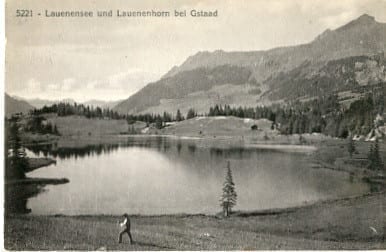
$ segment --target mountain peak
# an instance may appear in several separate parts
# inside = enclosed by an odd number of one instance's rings
[[[368,26],[372,25],[377,24],[377,23],[374,17],[367,14],[363,14],[356,19],[337,29],[337,31],[339,31],[351,29],[356,27],[360,27],[361,28],[365,26]]]
[[[372,23],[376,22],[375,19],[375,17],[369,15],[365,13],[365,14],[362,15],[355,20],[353,21],[364,22],[368,23]]]

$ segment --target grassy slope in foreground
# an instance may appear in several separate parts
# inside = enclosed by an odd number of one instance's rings
[[[296,249],[385,249],[385,211],[386,197],[385,192],[371,195],[342,200],[320,202],[308,207],[296,208],[270,215],[249,214],[245,217],[235,215],[226,219],[218,218],[214,216],[194,215],[148,216],[132,216],[132,234],[135,241],[134,245],[129,245],[126,236],[123,244],[117,244],[118,224],[119,216],[10,216],[5,219],[5,248],[16,250],[43,250],[47,249],[52,250],[72,249],[81,250],[96,250],[102,248],[110,250],[202,250],[206,249],[217,250]]]

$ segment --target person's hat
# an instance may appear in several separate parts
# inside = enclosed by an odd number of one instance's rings
[[[129,217],[127,213],[126,213],[122,215],[125,217]]]

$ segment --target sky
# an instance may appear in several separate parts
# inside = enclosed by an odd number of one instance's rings
[[[157,80],[174,66],[182,64],[188,57],[200,51],[247,51],[264,50],[280,46],[287,46],[310,42],[319,34],[328,28],[333,29],[343,25],[365,13],[375,17],[378,22],[386,22],[386,0],[258,0],[254,1],[242,0],[224,0],[220,1],[208,0],[154,1],[144,0],[131,1],[125,0],[25,0],[21,1],[6,0],[5,14],[6,36],[5,91],[10,94],[26,98],[57,99],[71,98],[79,102],[93,99],[106,100],[126,99],[150,82]],[[114,16],[109,18],[61,18],[45,17],[45,10],[52,11],[84,11],[113,10]],[[123,18],[115,17],[116,10],[125,11],[153,10],[158,11],[170,11],[173,16],[166,18],[149,17]],[[218,11],[218,17],[189,17],[189,11],[193,10]],[[33,11],[33,18],[16,17],[17,9],[28,9]],[[174,10],[187,10],[187,17],[174,17]]]

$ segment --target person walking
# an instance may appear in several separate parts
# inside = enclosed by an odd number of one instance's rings
[[[130,244],[134,243],[133,242],[130,230],[131,226],[130,225],[130,221],[129,217],[127,213],[126,213],[122,216],[126,219],[123,220],[123,222],[119,222],[120,226],[124,229],[119,233],[119,238],[118,242],[121,243],[122,243],[122,238],[123,234],[127,233],[129,237],[130,241]]]

